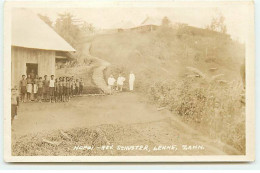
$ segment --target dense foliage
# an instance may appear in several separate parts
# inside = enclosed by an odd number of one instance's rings
[[[148,89],[146,93],[150,99],[161,107],[166,107],[176,115],[180,116],[182,120],[196,128],[212,138],[228,144],[234,147],[244,154],[245,152],[245,119],[244,90],[240,83],[232,82],[225,84],[221,84],[216,82],[208,83],[202,83],[198,82],[199,79],[187,79],[189,78],[178,81],[156,82]]]

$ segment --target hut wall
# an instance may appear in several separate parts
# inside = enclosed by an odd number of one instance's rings
[[[11,58],[12,67],[11,65],[12,81],[12,86],[17,85],[19,85],[19,81],[21,80],[23,74],[26,75],[26,63],[34,63],[38,64],[38,74],[41,78],[42,77],[46,74],[50,79],[50,75],[55,75],[55,51],[49,50],[32,49],[12,46],[11,54],[12,60]]]

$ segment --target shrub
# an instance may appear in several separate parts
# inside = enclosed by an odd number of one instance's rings
[[[181,81],[173,81],[157,82],[151,85],[151,87],[146,92],[151,100],[155,102],[161,106],[165,106],[176,115],[180,116],[182,120],[190,124],[211,137],[211,138],[221,140],[221,141],[234,147],[242,153],[245,154],[245,109],[241,95],[244,91],[240,83],[234,83],[220,84],[216,82],[207,83],[207,84],[201,82],[200,79],[192,78],[194,79],[185,79]]]

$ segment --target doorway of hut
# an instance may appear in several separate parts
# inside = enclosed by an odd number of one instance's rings
[[[30,75],[33,80],[37,74],[38,76],[38,64],[36,63],[26,63],[26,72],[27,76]]]

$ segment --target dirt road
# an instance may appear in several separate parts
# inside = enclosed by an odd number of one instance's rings
[[[124,146],[143,145],[149,145],[151,152],[136,150],[132,151],[124,150],[102,151],[98,152],[99,155],[159,155],[163,154],[170,155],[202,155],[237,154],[233,148],[223,144],[215,142],[203,136],[198,132],[183,123],[170,112],[167,110],[157,111],[156,107],[145,102],[143,98],[137,94],[133,93],[119,93],[111,96],[85,97],[79,97],[73,98],[71,102],[67,103],[26,103],[21,105],[19,109],[19,118],[13,122],[12,133],[13,141],[18,141],[25,136],[29,134],[36,134],[40,133],[49,134],[53,131],[58,130],[69,131],[70,129],[81,128],[99,129],[109,141],[109,144]],[[67,152],[68,155],[82,155],[87,154],[82,151]],[[160,148],[167,146],[169,147],[165,150],[156,150]],[[169,149],[173,145],[177,147],[177,150]],[[86,135],[83,139],[89,139]],[[61,150],[61,153],[66,152]],[[72,146],[69,148],[72,150]]]

